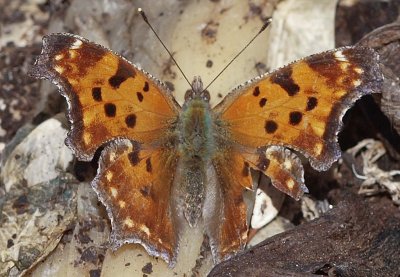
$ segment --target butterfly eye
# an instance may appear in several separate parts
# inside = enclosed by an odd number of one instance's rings
[[[205,101],[209,102],[210,100],[210,94],[208,90],[204,90],[201,94],[202,99]]]
[[[195,95],[193,91],[189,89],[189,90],[186,91],[185,95],[184,100],[187,101],[194,98]]]

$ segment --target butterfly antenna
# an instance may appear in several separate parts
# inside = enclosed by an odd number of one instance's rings
[[[231,60],[219,73],[206,87],[203,91],[207,90],[215,81],[236,59],[237,57],[241,55],[255,39],[269,26],[272,21],[272,18],[268,18],[263,25],[257,34],[243,47],[241,51],[234,56]]]
[[[190,83],[188,79],[179,65],[175,59],[172,54],[160,38],[157,33],[148,20],[148,19],[144,11],[140,8],[138,8],[138,12],[142,17],[145,22],[150,28],[164,48],[168,53],[170,57],[176,65],[183,76],[184,78],[192,89],[193,90],[194,90],[191,83]]]

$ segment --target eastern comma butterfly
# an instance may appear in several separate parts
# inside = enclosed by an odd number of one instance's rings
[[[379,91],[382,81],[377,52],[365,47],[345,47],[310,56],[247,82],[232,91],[223,101],[213,108],[209,105],[210,94],[204,90],[200,77],[195,77],[191,89],[187,91],[184,105],[180,106],[165,85],[146,72],[110,50],[78,36],[69,34],[52,34],[44,37],[42,52],[31,71],[32,76],[47,79],[56,84],[68,102],[68,118],[72,127],[65,142],[80,160],[91,161],[96,150],[105,145],[101,153],[97,175],[91,184],[107,209],[112,225],[111,242],[114,250],[125,243],[141,243],[150,255],[161,257],[172,266],[176,263],[181,223],[193,226],[202,220],[216,263],[229,257],[246,246],[248,229],[243,192],[252,189],[251,169],[259,171],[268,176],[276,188],[296,199],[300,198],[307,189],[304,183],[302,164],[292,149],[305,155],[315,170],[326,170],[341,156],[337,138],[344,112],[361,96]]]

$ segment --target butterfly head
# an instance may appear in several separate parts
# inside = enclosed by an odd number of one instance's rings
[[[193,99],[201,99],[207,102],[211,101],[210,100],[210,93],[206,90],[203,89],[203,84],[201,79],[200,76],[195,76],[192,82],[191,89],[187,90],[185,94],[185,102],[187,102]]]

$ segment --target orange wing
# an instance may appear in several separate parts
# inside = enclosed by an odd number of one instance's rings
[[[111,51],[77,36],[68,34],[53,34],[43,38],[43,49],[30,74],[36,77],[48,79],[57,85],[68,102],[68,117],[72,126],[66,142],[79,159],[90,160],[95,152],[101,145],[108,143],[101,155],[98,172],[92,184],[102,202],[106,207],[113,226],[111,240],[114,248],[129,242],[141,243],[150,254],[161,257],[171,265],[176,261],[178,232],[174,217],[171,211],[170,194],[175,174],[177,155],[175,150],[173,130],[180,108],[171,95],[151,76]]]
[[[213,168],[208,172],[212,187],[218,188],[215,198],[219,198],[215,202],[205,203],[205,211],[203,215],[206,223],[206,232],[210,239],[210,243],[214,258],[217,261],[225,260],[244,248],[247,242],[248,220],[248,209],[243,197],[243,192],[252,188],[252,181],[250,168],[256,168],[272,178],[273,183],[280,188],[284,188],[289,183],[289,187],[283,191],[296,198],[308,189],[304,186],[303,168],[299,159],[288,150],[276,146],[259,148],[257,152],[249,152],[242,148],[240,152],[229,144],[220,144],[218,153],[213,160]]]
[[[306,189],[302,180],[303,170],[297,166],[292,167],[293,159],[281,150],[267,153],[267,167],[259,168],[256,161],[261,158],[260,150],[267,150],[269,146],[276,145],[290,148],[300,152],[309,158],[311,165],[318,170],[327,170],[340,156],[340,149],[336,138],[342,124],[341,120],[346,110],[350,108],[354,102],[362,96],[374,92],[378,92],[382,82],[382,76],[380,72],[377,53],[371,49],[362,47],[347,47],[310,56],[266,75],[252,80],[228,95],[214,110],[218,119],[225,124],[230,135],[229,139],[235,143],[234,150],[244,155],[248,154],[253,155],[253,162],[249,162],[251,167],[262,171],[271,178],[277,188],[298,199]],[[279,160],[287,161],[279,165]]]
[[[248,164],[240,154],[233,152],[228,149],[221,148],[213,161],[213,167],[208,170],[209,180],[211,188],[216,188],[215,199],[209,203],[204,203],[204,210],[203,215],[206,227],[206,232],[210,239],[210,244],[214,258],[216,262],[227,259],[242,249],[243,249],[247,241],[247,210],[243,196],[243,192],[252,188],[252,180]]]
[[[115,250],[124,243],[139,243],[143,245],[149,254],[161,257],[172,266],[175,264],[178,247],[178,219],[171,211],[170,193],[175,173],[177,157],[175,151],[166,149],[152,150],[142,148],[141,144],[125,140],[120,140],[112,143],[103,150],[99,164],[98,174],[91,184],[97,192],[100,199],[105,205],[112,223],[111,242]]]
[[[164,134],[176,118],[180,108],[168,91],[151,76],[115,53],[99,45],[90,42],[83,38],[69,34],[52,34],[44,37],[42,52],[31,71],[31,75],[38,78],[45,78],[56,84],[66,98],[69,106],[68,117],[72,127],[67,139],[67,143],[75,153],[78,158],[84,160],[91,160],[95,151],[103,144],[118,137],[131,139],[144,143],[156,142]]]

